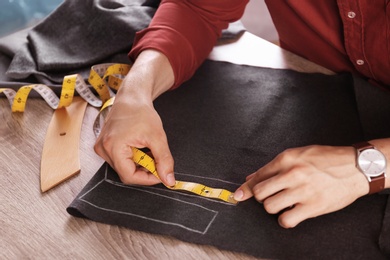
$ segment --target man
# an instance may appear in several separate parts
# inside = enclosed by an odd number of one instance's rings
[[[161,120],[153,106],[153,100],[166,91],[178,87],[181,83],[190,78],[207,56],[228,23],[239,19],[243,13],[248,0],[217,0],[213,1],[201,0],[163,0],[150,26],[138,34],[132,50],[129,55],[135,61],[131,71],[125,79],[118,93],[114,104],[95,146],[95,151],[116,170],[124,183],[151,185],[160,182],[152,174],[137,168],[131,159],[132,155],[131,147],[148,147],[153,154],[161,180],[167,185],[174,185],[173,162]],[[281,46],[336,72],[348,71],[360,75],[375,84],[383,87],[390,86],[390,77],[387,72],[390,71],[389,54],[390,19],[386,12],[390,9],[388,0],[373,1],[365,0],[350,0],[316,1],[304,0],[294,1],[270,0],[267,4],[279,34]],[[382,151],[377,156],[385,155],[379,160],[383,163],[390,158],[390,138],[369,141],[367,147],[360,145],[341,147],[322,146],[316,145],[286,150],[269,163],[248,177],[246,182],[235,192],[235,199],[242,201],[254,196],[261,203],[269,213],[283,212],[279,217],[279,224],[286,228],[294,227],[303,220],[338,210],[350,204],[359,197],[390,187],[390,178],[385,179],[383,174],[374,182],[369,182],[356,166],[356,149],[363,150],[370,147],[370,152]]]

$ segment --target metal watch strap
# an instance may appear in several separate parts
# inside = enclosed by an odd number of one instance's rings
[[[372,194],[377,193],[383,190],[385,185],[385,173],[384,173],[379,176],[374,177],[370,177],[371,181],[369,181],[369,193],[367,194]],[[367,142],[360,142],[352,145],[357,149],[357,157],[359,153],[359,151],[367,149],[376,149],[375,146]]]

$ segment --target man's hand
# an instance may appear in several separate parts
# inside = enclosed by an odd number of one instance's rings
[[[144,169],[136,166],[132,159],[132,151],[131,147],[143,148],[145,147],[149,148],[155,160],[157,171],[162,182],[168,186],[173,186],[175,182],[173,171],[174,161],[170,152],[166,135],[160,118],[153,106],[153,100],[166,91],[174,84],[174,77],[172,68],[166,56],[159,52],[154,50],[145,50],[138,57],[127,76],[125,78],[117,94],[113,105],[94,147],[96,152],[114,168],[123,182],[127,184],[131,184],[152,185],[161,182],[155,176]]]
[[[161,119],[151,104],[132,104],[127,101],[123,102],[119,99],[116,99],[108,116],[105,124],[97,140],[95,147],[95,151],[116,170],[122,182],[128,184],[153,185],[160,182],[154,175],[136,166],[132,159],[132,151],[131,147],[136,147],[141,148],[148,147],[153,154],[159,176],[164,183],[170,186],[174,185],[175,182],[173,174],[173,159],[168,146],[167,138],[163,129]]]
[[[258,201],[263,203],[265,209],[268,213],[275,214],[282,212],[279,217],[279,222],[282,227],[289,228],[294,227],[301,222],[307,219],[339,210],[354,202],[358,198],[368,193],[369,186],[366,177],[355,167],[355,151],[353,147],[338,147],[314,145],[300,148],[289,149],[278,155],[274,160],[247,177],[247,181],[235,192],[235,199],[239,201],[246,200],[253,196]]]

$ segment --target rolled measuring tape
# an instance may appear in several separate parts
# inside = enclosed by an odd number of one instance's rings
[[[100,64],[92,66],[88,80],[94,90],[98,93],[99,97],[96,96],[85,82],[81,75],[77,74],[66,76],[64,78],[61,90],[61,94],[59,98],[51,88],[46,85],[40,84],[34,84],[23,86],[16,91],[10,88],[0,88],[0,94],[3,93],[9,101],[12,112],[24,112],[29,94],[34,89],[46,102],[52,109],[56,109],[69,106],[72,102],[74,96],[76,92],[92,106],[101,108],[93,124],[93,129],[95,136],[99,135],[109,107],[113,104],[115,95],[111,89],[118,90],[124,77],[129,71],[132,66],[125,64],[115,64],[109,63],[107,64]],[[233,204],[237,204],[233,197],[233,193],[227,190],[218,188],[213,188],[199,183],[180,181],[176,181],[175,186],[166,186],[172,190],[179,190],[189,192],[204,197],[221,200]],[[146,169],[158,178],[159,178],[153,158],[137,148],[132,147],[133,157],[133,161]]]
[[[176,180],[175,185],[173,186],[165,186],[172,190],[177,190],[189,192],[200,196],[224,201],[228,203],[235,204],[239,203],[234,199],[234,193],[231,192],[225,189],[209,187],[203,184],[191,182],[181,181]],[[133,155],[132,160],[137,164],[148,170],[151,173],[159,179],[160,179],[159,175],[158,175],[154,159],[147,154],[136,147],[132,147],[132,151]],[[104,125],[104,119],[109,107],[114,103],[115,96],[104,104],[94,122],[93,129],[95,136],[99,136],[101,129],[103,123]]]
[[[100,64],[91,67],[90,73],[88,81],[97,93],[99,97],[97,97],[85,82],[81,75],[77,74],[69,75],[64,77],[61,89],[61,94],[59,98],[49,86],[42,84],[34,84],[22,86],[16,91],[10,88],[0,88],[0,94],[3,93],[8,100],[11,107],[12,112],[24,112],[27,101],[31,90],[35,90],[46,102],[52,109],[56,109],[69,106],[72,102],[74,96],[76,92],[91,105],[95,107],[100,107],[109,99],[114,95],[111,89],[118,89],[124,76],[127,74],[131,66],[127,64],[118,64],[109,63],[105,64]]]

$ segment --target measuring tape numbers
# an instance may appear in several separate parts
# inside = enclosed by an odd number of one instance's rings
[[[176,180],[175,186],[165,186],[172,190],[178,190],[185,191],[196,194],[200,196],[215,199],[221,200],[233,204],[239,203],[234,199],[233,193],[225,189],[208,187],[208,186],[198,183],[191,182],[181,181]],[[132,160],[137,164],[148,170],[150,172],[155,176],[160,179],[156,168],[154,159],[144,152],[137,148],[132,147],[133,156]],[[104,124],[104,117],[107,112],[109,107],[114,103],[115,97],[113,97],[106,102],[103,106],[95,120],[93,128],[94,133],[97,137],[100,133],[102,124]]]
[[[180,190],[189,192],[205,197],[210,198],[217,199],[233,204],[237,204],[237,201],[233,197],[233,193],[227,190],[218,188],[212,188],[199,183],[180,181],[176,180],[175,186],[165,186],[168,188],[174,190]],[[155,164],[154,159],[148,155],[144,152],[132,146],[133,157],[133,161],[137,164],[143,167],[160,179],[157,172]]]
[[[54,110],[65,107],[70,105],[76,92],[93,107],[100,107],[100,111],[93,124],[93,129],[95,136],[99,135],[109,107],[114,103],[115,95],[111,89],[118,90],[124,77],[130,70],[131,66],[127,64],[116,64],[108,63],[95,65],[91,67],[90,73],[88,81],[99,96],[98,98],[85,82],[81,75],[75,74],[64,77],[62,85],[60,98],[58,97],[52,89],[46,85],[40,84],[34,84],[22,86],[16,91],[10,88],[0,88],[0,94],[3,93],[8,100],[11,107],[12,112],[24,112],[29,94],[34,89],[47,103]],[[180,181],[177,180],[174,186],[167,186],[168,189],[175,190],[186,191],[204,197],[221,200],[233,204],[237,204],[233,197],[233,193],[227,190],[218,188],[212,188],[199,183]],[[134,162],[143,167],[159,178],[153,158],[137,148],[132,148]]]
[[[106,64],[100,64],[91,67],[90,74],[88,80],[92,87],[97,93],[99,97],[97,97],[85,82],[81,75],[76,74],[65,76],[63,80],[60,97],[59,98],[49,86],[42,84],[34,84],[22,86],[16,91],[10,88],[0,88],[0,94],[3,93],[8,100],[11,107],[12,112],[24,112],[28,97],[31,91],[34,90],[41,96],[52,109],[56,109],[66,107],[70,105],[76,92],[91,105],[95,107],[100,107],[114,95],[111,88],[117,90],[119,87],[123,78],[128,72],[130,69],[130,65],[124,64],[118,64],[108,63]]]

